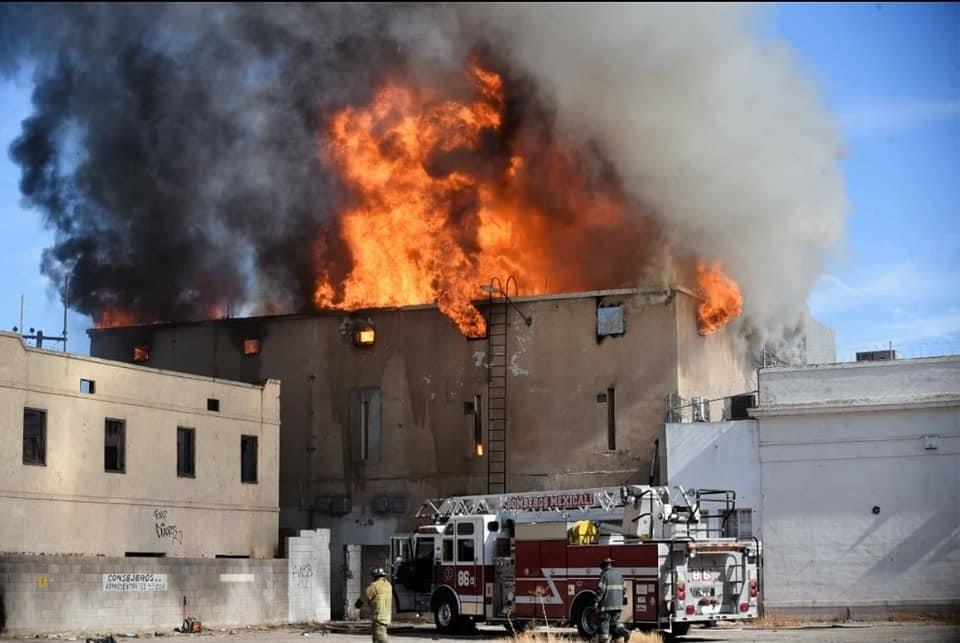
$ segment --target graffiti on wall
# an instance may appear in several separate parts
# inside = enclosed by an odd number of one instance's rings
[[[168,510],[158,508],[153,511],[154,525],[157,539],[162,540],[168,540],[173,544],[182,544],[183,540],[183,531],[174,524],[169,524]]]
[[[309,564],[297,565],[291,565],[291,575],[295,580],[297,588],[309,588],[312,582],[313,572],[311,565]]]

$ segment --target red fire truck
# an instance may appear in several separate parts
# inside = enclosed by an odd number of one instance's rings
[[[395,603],[399,612],[433,613],[437,628],[444,633],[477,622],[498,623],[517,631],[542,623],[575,625],[584,638],[597,633],[599,618],[593,606],[601,560],[610,556],[625,579],[625,602],[621,621],[634,627],[683,636],[693,624],[753,619],[759,615],[761,544],[745,530],[744,512],[736,509],[734,491],[632,486],[480,496],[464,496],[424,502],[416,516],[430,521],[412,533],[391,538]]]

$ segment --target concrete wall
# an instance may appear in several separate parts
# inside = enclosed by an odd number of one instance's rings
[[[71,556],[0,556],[0,635],[24,635],[48,632],[85,631],[105,633],[170,631],[181,624],[185,615],[197,618],[208,628],[323,621],[330,618],[329,589],[329,533],[319,529],[288,540],[290,559],[256,560],[170,558],[114,558]]]
[[[752,508],[752,523],[754,535],[762,537],[762,524],[761,472],[757,421],[751,420],[725,422],[669,423],[665,425],[664,438],[665,454],[662,460],[662,479],[669,485],[680,485],[687,489],[696,488],[734,490],[736,494],[737,508]]]
[[[329,530],[318,529],[301,531],[299,537],[287,538],[287,548],[289,559],[288,590],[288,610],[287,621],[291,623],[328,621],[331,617],[331,554]]]
[[[766,607],[784,613],[867,616],[905,610],[956,610],[960,605],[960,384],[957,378],[960,357],[761,371],[759,418],[765,552]]]
[[[0,455],[0,552],[72,553],[122,556],[127,552],[147,552],[186,557],[211,557],[220,554],[272,557],[278,547],[278,494],[279,382],[272,381],[260,386],[192,376],[25,347],[18,336],[0,332],[0,440],[5,446]],[[46,410],[46,465],[23,464],[23,414],[26,407]],[[125,420],[125,473],[104,471],[104,418]],[[196,443],[196,477],[177,476],[177,426],[194,428]],[[257,435],[259,451],[257,484],[240,482],[240,435]],[[80,393],[80,379],[94,380],[94,394]],[[207,397],[220,399],[220,412],[207,412]]]
[[[800,408],[813,409],[831,406],[899,405],[906,403],[949,401],[960,396],[960,356],[823,365],[800,368],[765,369],[761,372],[760,405],[768,408],[768,412],[792,412]]]

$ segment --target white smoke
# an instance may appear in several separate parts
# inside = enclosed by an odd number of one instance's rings
[[[505,4],[472,6],[464,10],[467,32],[489,33],[501,52],[538,81],[539,89],[555,102],[560,125],[566,134],[598,142],[621,174],[628,193],[655,213],[675,251],[722,262],[725,271],[740,284],[744,297],[743,333],[757,340],[795,334],[808,297],[828,255],[843,237],[846,206],[843,178],[838,163],[841,150],[834,120],[787,44],[760,36],[755,8],[726,5],[539,5]]]

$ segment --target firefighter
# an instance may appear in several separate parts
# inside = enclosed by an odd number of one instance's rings
[[[622,575],[612,567],[614,562],[612,558],[607,557],[601,563],[601,571],[598,582],[598,589],[595,606],[600,613],[600,643],[609,643],[612,635],[614,640],[622,638],[624,642],[628,641],[629,633],[620,621],[620,616],[625,604],[624,589],[624,583]]]
[[[371,610],[372,639],[373,643],[388,643],[387,629],[391,621],[392,609],[392,587],[386,576],[384,569],[379,567],[373,567],[370,572],[373,580],[364,591],[364,596],[356,601],[355,606],[358,610],[365,602]]]

